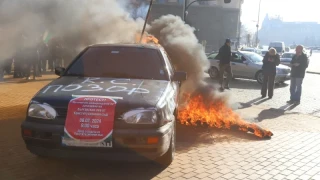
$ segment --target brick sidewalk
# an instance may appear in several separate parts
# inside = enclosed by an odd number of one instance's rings
[[[35,157],[26,150],[20,134],[20,124],[25,113],[27,103],[37,90],[48,83],[54,76],[47,76],[34,82],[22,83],[13,82],[0,84],[0,93],[3,97],[0,102],[0,131],[2,135],[0,139],[0,179],[17,180],[24,179],[43,180],[69,179],[67,180],[106,179],[220,179],[296,179],[320,179],[320,118],[312,116],[283,111],[276,109],[254,106],[237,110],[245,118],[273,131],[274,135],[271,140],[261,140],[249,134],[213,129],[179,126],[177,130],[177,152],[175,161],[168,168],[164,169],[148,164],[137,164],[75,161],[56,159],[43,159]]]

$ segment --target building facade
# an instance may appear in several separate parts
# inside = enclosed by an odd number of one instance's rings
[[[214,50],[218,50],[224,43],[226,38],[230,38],[234,42],[238,41],[239,36],[240,32],[240,26],[241,6],[244,0],[231,0],[231,3],[227,4],[224,4],[224,0],[216,0],[212,1],[195,2],[189,7],[187,11],[188,12],[185,21],[190,25],[196,29],[195,33],[200,42],[206,42],[206,52],[210,52]],[[184,0],[155,0],[151,12],[149,22],[160,17],[163,15],[171,14],[183,17],[183,6]],[[195,0],[188,0],[188,4],[194,1]]]
[[[320,24],[316,22],[284,22],[281,18],[277,17],[269,17],[267,14],[263,21],[261,29],[259,30],[259,34],[260,44],[268,45],[272,41],[284,41],[287,46],[295,44],[302,44],[308,46],[320,46],[320,34],[318,33],[320,30]]]

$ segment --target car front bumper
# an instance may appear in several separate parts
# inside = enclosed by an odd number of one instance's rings
[[[289,62],[281,62],[281,64],[286,66],[291,67],[291,63]]]
[[[45,124],[25,121],[21,124],[22,136],[28,150],[33,153],[48,156],[64,158],[89,159],[101,159],[113,161],[138,161],[153,160],[163,155],[168,151],[174,126],[173,125],[174,122],[169,123],[159,128],[149,129],[121,129],[113,131],[113,147],[109,148],[101,147],[71,147],[62,145],[62,137],[64,133],[64,126],[62,125]],[[157,143],[148,144],[147,138],[158,138]],[[25,134],[26,131],[31,133]]]
[[[276,83],[280,82],[284,82],[290,80],[290,74],[277,74],[275,78],[275,82],[278,82]]]

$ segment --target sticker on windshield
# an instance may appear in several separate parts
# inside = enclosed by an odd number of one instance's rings
[[[114,54],[118,54],[120,52],[118,51],[113,51],[110,53]]]
[[[160,74],[163,75],[164,75],[164,70],[160,70]]]

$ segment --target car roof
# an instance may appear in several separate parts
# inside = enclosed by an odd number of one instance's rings
[[[164,49],[161,45],[157,44],[151,44],[153,43],[146,44],[142,44],[135,43],[131,44],[95,44],[87,46],[89,47],[124,47],[141,48],[145,48],[159,50],[164,50]]]

